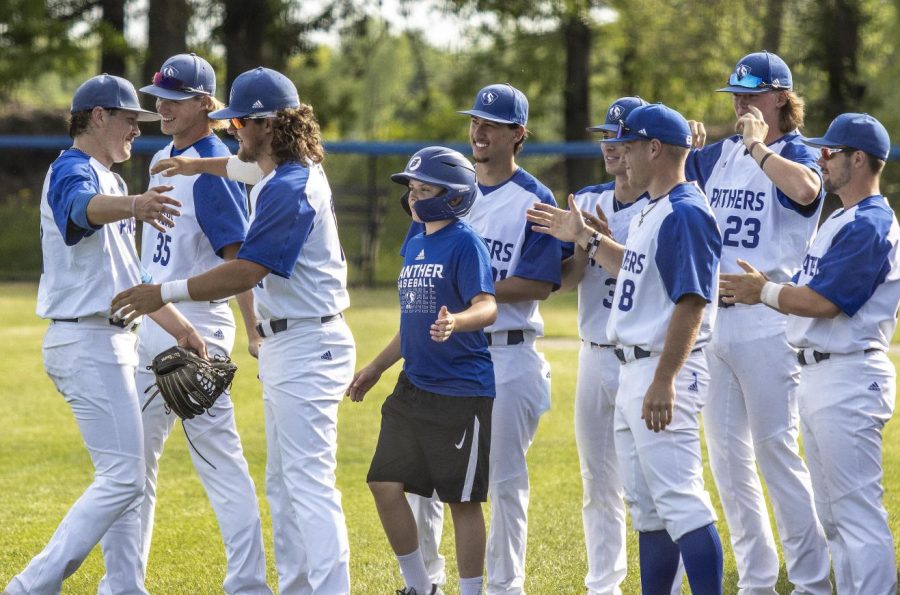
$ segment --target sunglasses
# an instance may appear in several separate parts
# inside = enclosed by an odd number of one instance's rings
[[[855,149],[848,147],[837,147],[833,148],[829,147],[821,147],[820,150],[821,156],[824,161],[828,161],[832,159],[835,155],[842,153],[847,153],[855,151]]]
[[[744,74],[732,73],[728,81],[730,86],[738,86],[753,89],[771,86],[764,82],[763,78],[748,74]]]
[[[204,94],[210,96],[210,92],[205,90],[192,87],[180,79],[172,76],[168,76],[160,72],[156,72],[153,77],[152,81],[153,85],[164,89],[183,92]]]
[[[634,139],[637,140],[651,140],[649,136],[643,130],[636,132],[629,128],[625,125],[624,121],[620,120],[617,131],[615,137],[616,139],[620,139],[624,137],[628,134],[633,133],[643,138],[641,139]]]
[[[277,114],[273,112],[255,114],[251,116],[237,117],[233,117],[229,119],[232,126],[236,129],[241,129],[245,127],[248,120],[261,119],[274,118]]]

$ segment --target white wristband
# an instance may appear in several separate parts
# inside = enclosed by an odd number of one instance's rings
[[[161,296],[164,303],[180,302],[185,301],[190,301],[191,299],[188,288],[188,279],[166,282],[161,285]]]
[[[777,310],[779,309],[779,297],[780,293],[784,287],[784,285],[768,281],[767,280],[762,289],[760,295],[760,300],[768,306]]]
[[[263,172],[256,162],[245,162],[235,155],[233,155],[227,160],[226,167],[227,177],[232,180],[253,185],[257,183],[264,177]]]

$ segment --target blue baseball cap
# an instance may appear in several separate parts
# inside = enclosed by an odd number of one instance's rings
[[[80,85],[73,96],[71,107],[72,113],[90,110],[97,106],[108,109],[120,109],[136,113],[139,121],[156,121],[162,119],[159,114],[141,108],[134,86],[126,79],[105,73],[91,78]]]
[[[862,151],[881,160],[887,160],[891,147],[889,135],[885,127],[875,118],[865,113],[845,113],[836,117],[829,126],[823,137],[804,139],[804,143],[812,146],[833,148],[846,147]]]
[[[477,93],[473,107],[469,110],[456,112],[499,123],[525,126],[528,118],[528,101],[524,94],[510,84],[495,84],[484,87]]]
[[[262,67],[257,67],[238,76],[234,81],[231,88],[229,104],[226,108],[211,112],[208,118],[220,120],[238,117],[273,115],[278,111],[283,109],[300,107],[300,102],[297,90],[293,82],[284,75],[274,70]]]
[[[749,94],[757,94],[777,90],[790,90],[792,86],[792,77],[790,69],[778,55],[765,51],[747,54],[738,61],[728,81],[728,86],[718,89],[718,92]]]
[[[200,95],[214,95],[216,87],[215,73],[211,65],[204,59],[194,53],[175,55],[166,60],[158,72],[153,75],[152,84],[141,88],[141,92],[165,99],[180,101]]]
[[[618,127],[616,138],[605,139],[600,142],[605,143],[658,140],[662,143],[690,149],[692,137],[687,120],[678,112],[660,103],[636,107]]]
[[[601,132],[605,131],[614,133],[618,131],[619,123],[625,120],[632,110],[640,106],[649,105],[648,102],[637,96],[630,96],[626,97],[622,97],[614,101],[607,110],[605,122],[597,125],[586,128],[587,131],[594,132]]]

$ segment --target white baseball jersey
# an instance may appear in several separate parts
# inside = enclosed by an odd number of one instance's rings
[[[286,319],[317,318],[340,313],[350,305],[346,287],[347,265],[339,239],[331,189],[321,165],[286,162],[281,164],[254,187],[250,195],[251,209],[250,228],[237,257],[258,263],[271,271],[254,290],[257,315],[262,319]]]
[[[900,233],[897,220],[885,197],[874,194],[850,208],[838,210],[825,221],[793,281],[799,286],[807,286],[839,307],[841,312],[833,319],[790,316],[787,327],[788,341],[797,348],[811,348],[823,352],[845,354],[873,348],[888,350],[896,327],[898,306],[900,302],[900,255],[897,250]]]
[[[736,261],[740,258],[751,263],[775,282],[786,282],[793,276],[816,231],[825,191],[820,187],[819,197],[808,206],[799,205],[786,196],[765,174],[761,175],[759,166],[745,148],[741,136],[735,135],[691,153],[686,166],[687,178],[696,180],[708,197],[722,234],[722,248],[721,271],[727,273],[743,273]],[[785,158],[809,167],[821,178],[816,153],[801,141],[801,136],[795,131],[785,135],[767,147]]]
[[[149,186],[170,185],[175,187],[167,195],[181,202],[180,214],[174,227],[160,233],[145,223],[143,228],[141,258],[142,265],[156,283],[193,277],[222,264],[221,251],[225,246],[243,241],[248,227],[247,203],[243,187],[238,183],[210,174],[166,177],[157,174],[150,177]],[[213,133],[180,152],[171,143],[153,156],[151,167],[161,159],[179,155],[192,158],[222,157],[230,155],[228,148]]]
[[[616,282],[616,278],[592,259],[586,265],[584,275],[578,287],[578,315],[579,335],[582,340],[597,344],[611,344],[607,334],[607,323],[612,308]],[[645,193],[632,203],[621,203],[615,197],[615,182],[584,187],[575,194],[576,205],[583,211],[594,214],[598,205],[607,218],[613,238],[620,244],[624,244],[627,240],[629,224],[634,214],[642,210],[647,204],[649,198]]]
[[[88,203],[96,195],[126,196],[127,188],[121,177],[82,151],[71,148],[63,151],[51,166],[44,180],[41,203],[41,236],[43,263],[38,292],[37,315],[46,319],[65,319],[97,315],[109,317],[112,298],[118,293],[147,279],[142,275],[134,241],[135,219],[126,219],[102,225],[92,225],[86,215]]]
[[[534,203],[541,202],[557,206],[551,192],[533,176],[520,167],[510,179],[499,185],[491,187],[479,184],[477,197],[465,220],[482,238],[488,248],[495,282],[514,276],[532,280],[550,282],[556,289],[560,285],[562,250],[562,244],[551,236],[532,231],[533,224],[526,221],[526,212]],[[517,330],[534,331],[538,337],[543,335],[543,321],[536,301],[498,304],[498,314],[496,322],[483,330],[490,332]]]
[[[663,349],[668,328],[677,301],[684,295],[696,293],[708,301],[694,347],[701,348],[708,342],[717,311],[719,261],[722,241],[713,214],[702,192],[694,183],[681,183],[659,198],[647,201],[631,219],[622,266],[619,273],[607,329],[610,340],[617,344],[629,347],[635,346],[659,354]]]

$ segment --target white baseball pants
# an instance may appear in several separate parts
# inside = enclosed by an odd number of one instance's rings
[[[659,433],[648,430],[641,416],[644,398],[654,376],[660,357],[653,356],[621,364],[619,390],[616,397],[615,443],[627,503],[631,512],[633,529],[641,532],[666,530],[674,542],[679,540],[684,534],[717,521],[709,495],[704,486],[699,431],[699,414],[705,400],[709,378],[703,353],[693,353],[675,378],[676,397],[672,423]]]
[[[620,363],[612,347],[592,347],[589,342],[583,342],[580,349],[575,401],[575,433],[579,456],[583,489],[582,516],[587,553],[588,571],[585,582],[589,595],[617,595],[621,593],[620,586],[626,575],[625,516],[624,494],[615,451],[615,399],[619,384]]]
[[[335,485],[338,406],[352,378],[355,364],[355,349],[352,334],[342,318],[323,324],[317,321],[295,323],[287,330],[264,339],[259,355],[260,377],[263,387],[267,442],[267,495],[272,516],[276,565],[279,578],[279,592],[284,595],[306,594],[343,595],[350,593],[349,560],[349,543],[340,494]]]
[[[882,430],[894,411],[896,391],[896,372],[886,353],[878,352],[868,354],[834,355],[827,360],[802,367],[799,390],[799,409],[804,442],[814,491],[816,507],[823,525],[833,561],[837,591],[841,595],[894,595],[897,591],[897,569],[892,538],[883,501]]]
[[[134,333],[110,325],[106,318],[96,317],[74,322],[52,322],[44,338],[43,357],[46,371],[71,408],[95,469],[93,482],[69,510],[46,546],[6,588],[11,595],[30,594],[34,595],[59,594],[64,579],[74,573],[97,543],[101,541],[110,587],[117,595],[146,594],[143,571],[140,562],[140,520],[139,511],[144,485],[144,465],[140,411],[135,388],[134,375],[137,358]]]
[[[784,553],[789,580],[794,584],[796,594],[825,595],[831,593],[828,553],[823,530],[816,515],[809,472],[799,453],[797,400],[796,391],[800,370],[795,351],[788,344],[784,333],[785,317],[763,305],[720,309],[712,341],[706,350],[710,374],[710,389],[703,416],[711,467],[720,494],[738,570],[738,586],[740,595],[774,595],[779,569],[778,554],[757,468],[765,479]]]

